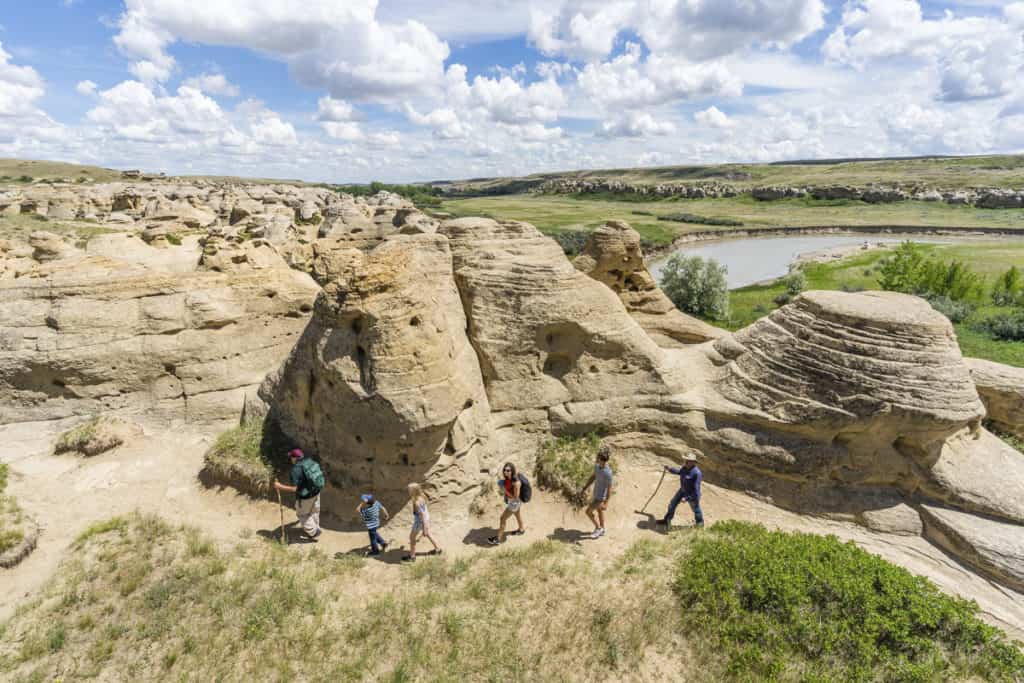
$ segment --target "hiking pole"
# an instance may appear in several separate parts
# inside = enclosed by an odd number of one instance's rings
[[[281,541],[282,545],[287,545],[287,541],[285,528],[284,517],[283,505],[280,490],[275,487],[275,492],[276,490],[279,505],[280,519],[281,537]]]
[[[657,494],[664,480],[667,470],[662,469],[662,473],[657,486],[655,490],[650,497],[645,503],[643,507],[636,512],[643,514],[650,503]]]

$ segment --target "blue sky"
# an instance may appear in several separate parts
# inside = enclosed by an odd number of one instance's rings
[[[396,181],[516,174],[574,168],[758,161],[824,157],[1017,152],[1024,144],[1024,103],[1020,102],[1024,2],[881,0],[830,2],[819,0],[385,0],[41,0],[29,3],[5,0],[0,29],[0,156],[46,158],[183,173],[219,173],[347,182]]]

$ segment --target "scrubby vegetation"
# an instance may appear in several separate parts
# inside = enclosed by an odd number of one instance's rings
[[[25,537],[22,527],[22,514],[13,497],[6,493],[9,471],[8,465],[0,463],[0,555],[21,544]]]
[[[371,196],[383,191],[392,192],[412,201],[418,208],[440,208],[442,192],[439,188],[428,185],[418,185],[388,184],[375,181],[365,185],[330,185],[330,189],[355,196]]]
[[[698,256],[684,256],[675,253],[669,259],[662,271],[660,284],[663,291],[679,309],[689,314],[714,320],[724,320],[729,318],[729,293],[726,277],[726,268],[713,259],[705,260]]]
[[[268,495],[274,473],[285,461],[284,453],[288,445],[273,423],[260,419],[248,419],[218,436],[214,444],[204,456],[204,466],[200,476],[207,485],[230,486],[250,495],[259,497]]]
[[[983,277],[969,269],[965,264],[957,260],[947,262],[928,256],[921,245],[909,241],[903,243],[889,256],[882,259],[879,266],[879,284],[884,290],[915,294],[926,298],[945,297],[954,301],[978,302],[984,297],[986,285]]]
[[[679,564],[674,587],[687,617],[704,628],[730,676],[747,680],[853,681],[944,681],[976,676],[989,680],[1015,681],[1024,673],[1024,653],[998,630],[979,621],[977,604],[944,595],[928,581],[834,537],[774,532],[745,522],[717,523],[708,534],[694,541],[691,550]]]
[[[723,226],[732,227],[740,227],[745,224],[741,221],[724,217],[706,216],[689,213],[674,213],[657,216],[658,220],[703,225]]]
[[[601,438],[596,434],[592,433],[581,437],[563,437],[546,442],[541,447],[538,453],[535,471],[536,482],[543,488],[561,493],[569,502],[578,507],[585,505],[589,500],[588,494],[580,495],[580,490],[594,472],[594,465],[597,452],[601,444]],[[610,463],[613,472],[619,468],[613,453]]]
[[[94,456],[113,449],[123,444],[123,438],[117,429],[113,428],[111,423],[102,417],[95,417],[61,434],[55,443],[54,450],[56,454],[75,452],[88,456]]]
[[[1010,682],[1024,664],[1024,654],[997,631],[978,620],[976,605],[942,595],[931,583],[833,538],[772,532],[750,524],[720,523],[703,532],[676,532],[665,540],[642,539],[605,566],[551,539],[515,550],[492,550],[458,558],[427,558],[391,573],[354,555],[327,556],[315,550],[296,559],[295,551],[251,538],[222,549],[194,529],[171,526],[154,517],[137,515],[97,524],[82,535],[69,559],[42,594],[0,628],[0,677],[11,681],[78,680],[199,680],[568,681],[665,679],[698,670],[702,680],[858,681],[939,681],[974,677]]]

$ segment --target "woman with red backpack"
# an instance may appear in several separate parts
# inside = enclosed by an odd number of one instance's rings
[[[506,506],[501,515],[500,520],[498,535],[488,538],[488,543],[493,546],[504,542],[506,523],[510,516],[515,516],[518,525],[518,529],[509,533],[513,535],[520,535],[525,533],[525,528],[521,514],[522,503],[529,502],[532,493],[530,485],[526,477],[518,473],[514,463],[504,463],[502,470],[502,476],[498,481],[499,489],[503,495]]]

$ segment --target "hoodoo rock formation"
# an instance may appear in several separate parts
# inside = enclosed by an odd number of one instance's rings
[[[615,221],[595,231],[580,257],[571,263],[556,243],[527,223],[474,217],[438,222],[392,194],[360,199],[315,188],[164,183],[28,196],[27,191],[3,194],[0,210],[94,219],[111,232],[73,243],[55,233],[0,242],[0,425],[81,415],[134,414],[157,422],[226,420],[256,406],[256,386],[268,416],[294,442],[320,459],[329,482],[324,513],[344,516],[368,487],[395,512],[407,503],[406,484],[418,480],[448,517],[468,514],[469,501],[508,458],[529,469],[543,440],[600,430],[623,457],[678,459],[692,447],[704,451],[708,479],[757,493],[793,510],[859,521],[876,530],[922,535],[958,558],[1010,586],[1024,589],[1024,457],[984,429],[985,411],[999,429],[1024,433],[1024,397],[1016,377],[961,357],[951,325],[920,299],[898,294],[809,292],[736,334],[718,330],[676,311],[646,270],[636,231]]]
[[[677,347],[706,341],[723,336],[725,332],[679,311],[661,290],[648,270],[642,253],[640,234],[622,221],[610,221],[593,231],[582,253],[573,261],[576,268],[609,287],[618,294],[627,310],[656,343],[664,347]]]

